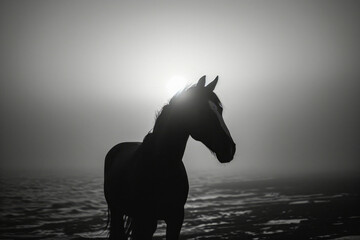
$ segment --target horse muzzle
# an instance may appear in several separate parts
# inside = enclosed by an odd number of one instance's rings
[[[227,163],[233,160],[235,152],[236,152],[236,144],[233,142],[223,149],[225,150],[220,152],[222,153],[216,153],[217,159],[222,163]]]

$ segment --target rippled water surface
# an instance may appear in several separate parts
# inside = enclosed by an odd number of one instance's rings
[[[185,219],[181,234],[183,239],[334,239],[346,236],[350,239],[359,239],[360,231],[360,220],[358,180],[352,179],[291,179],[246,180],[235,177],[231,178],[208,177],[191,177],[190,182],[190,192],[186,207]],[[0,179],[0,215],[0,239],[91,239],[106,238],[107,233],[104,229],[107,217],[106,213],[107,207],[103,195],[103,179],[99,177],[89,177],[64,178],[58,177],[41,178],[13,177]],[[160,221],[154,239],[164,239],[165,224]]]

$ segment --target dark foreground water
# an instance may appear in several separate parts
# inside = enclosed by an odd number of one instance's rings
[[[246,180],[237,177],[229,178],[207,176],[190,179],[191,188],[186,208],[185,220],[181,235],[183,239],[360,239],[360,191],[358,178],[334,178]],[[106,239],[107,233],[104,229],[106,222],[106,204],[104,200],[102,186],[103,181],[101,177],[95,178],[90,176],[65,178],[58,177],[44,178],[0,178],[0,239]],[[154,239],[163,239],[165,226],[164,222],[159,222]]]

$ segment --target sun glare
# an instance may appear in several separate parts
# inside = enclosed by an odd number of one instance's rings
[[[186,87],[187,81],[184,77],[180,76],[174,76],[167,82],[166,87],[167,95],[168,97],[172,97],[174,95],[179,91],[183,90]]]

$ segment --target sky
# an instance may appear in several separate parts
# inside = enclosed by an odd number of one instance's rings
[[[0,75],[1,139],[0,172],[50,172],[91,171],[102,174],[104,158],[108,150],[117,143],[127,141],[141,141],[154,125],[155,115],[168,100],[177,87],[195,83],[202,75],[206,75],[208,83],[218,75],[219,82],[215,91],[224,104],[224,118],[237,145],[237,152],[233,161],[222,166],[203,144],[190,139],[183,159],[188,171],[210,171],[241,174],[256,172],[268,174],[325,173],[345,173],[360,169],[359,130],[360,88],[360,3],[356,1],[154,1],[140,2],[100,1],[0,1],[1,56]]]

